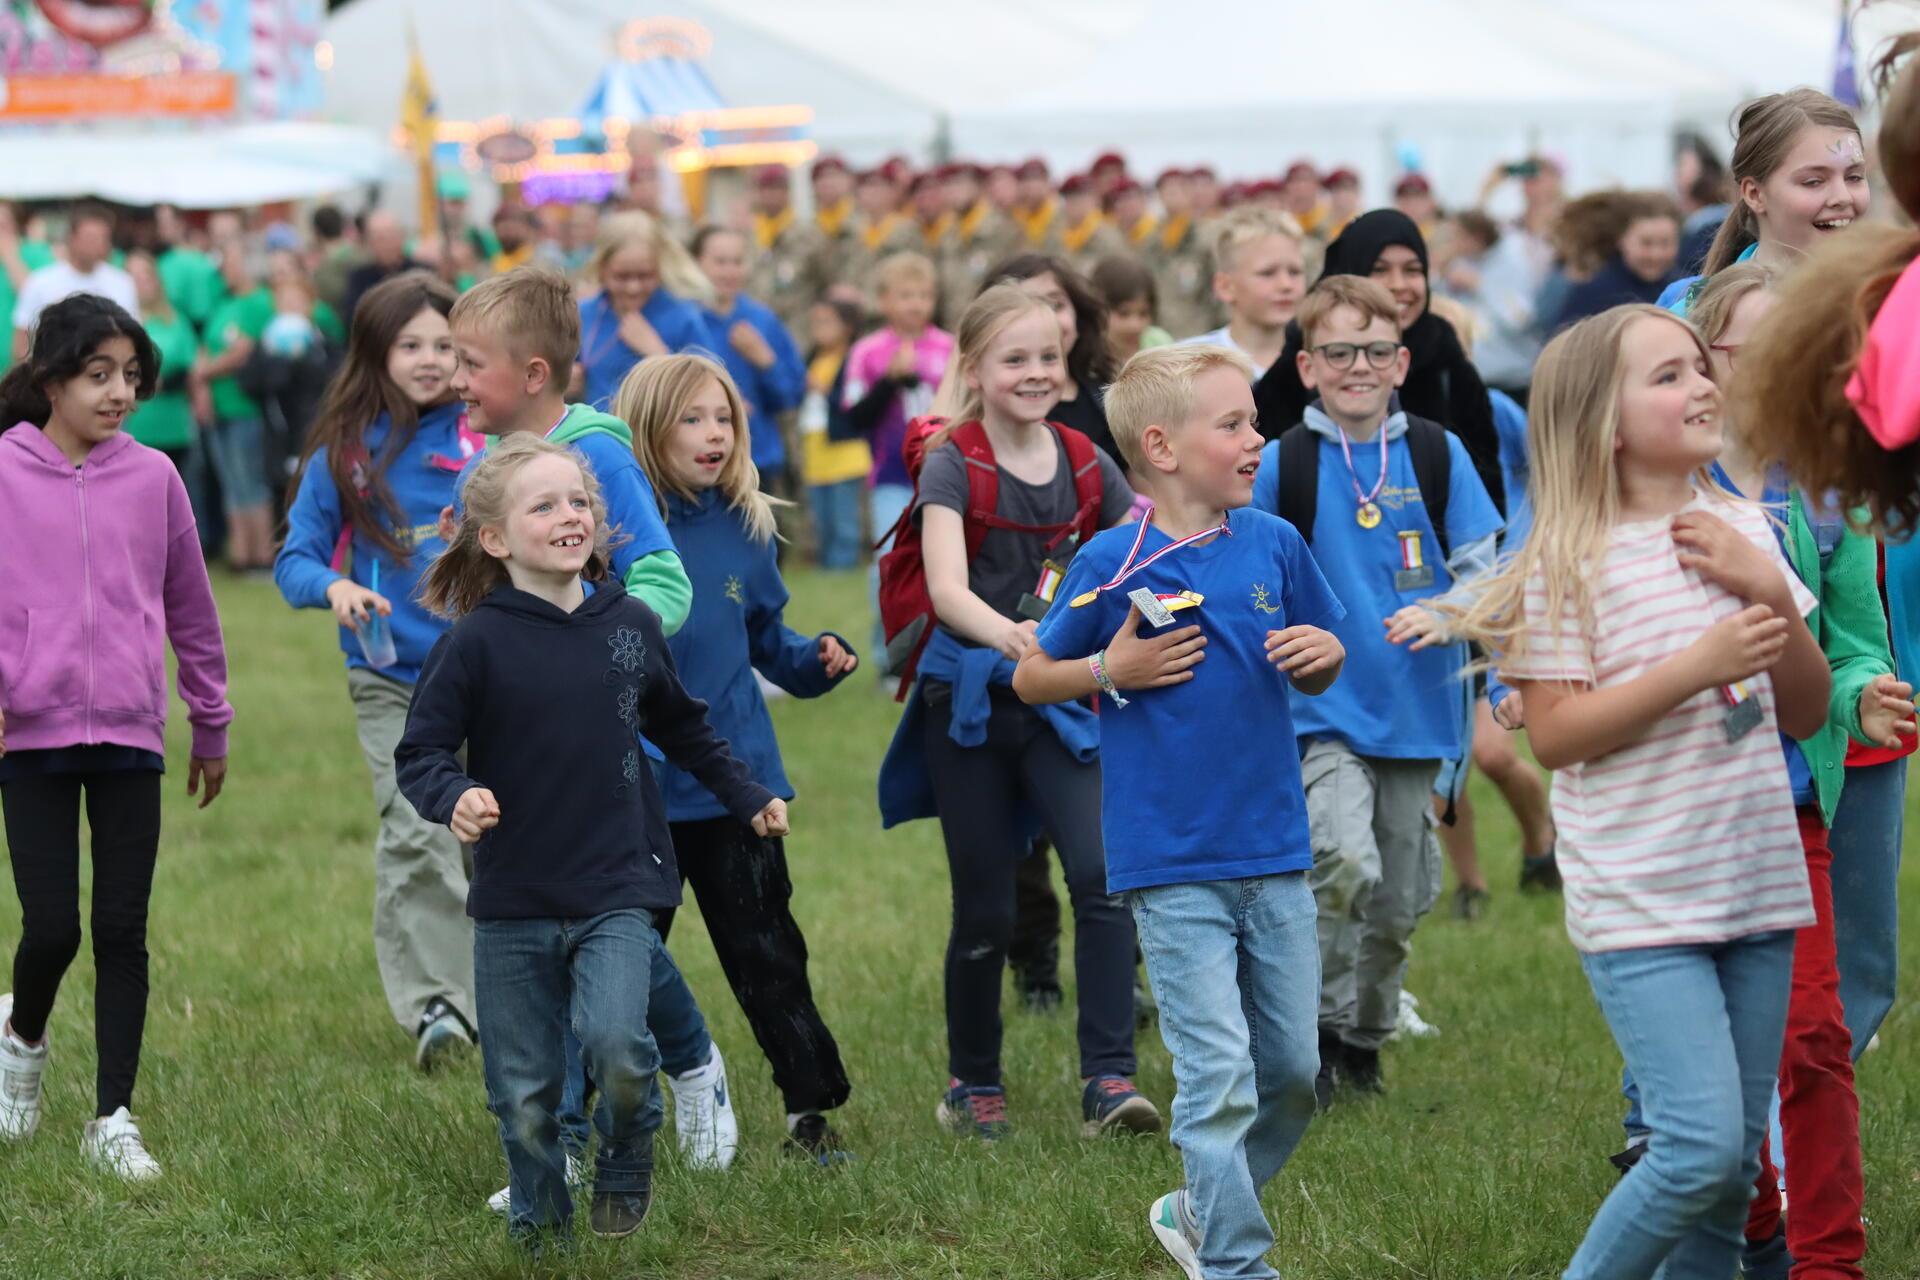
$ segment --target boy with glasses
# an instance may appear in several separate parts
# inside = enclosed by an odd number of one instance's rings
[[[1379,1050],[1394,1030],[1411,934],[1440,891],[1439,850],[1430,832],[1430,796],[1440,761],[1458,756],[1468,710],[1464,646],[1448,642],[1419,602],[1490,566],[1502,522],[1462,443],[1442,427],[1400,411],[1393,396],[1409,369],[1396,302],[1382,285],[1361,277],[1335,276],[1322,280],[1300,306],[1299,375],[1319,398],[1263,452],[1252,504],[1295,523],[1347,611],[1331,628],[1347,652],[1347,678],[1319,698],[1291,698],[1311,830],[1321,966],[1319,1104],[1330,1106],[1335,1081],[1364,1092],[1381,1091]]]

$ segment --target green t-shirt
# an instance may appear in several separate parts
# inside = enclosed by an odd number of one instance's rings
[[[196,433],[188,391],[182,386],[174,390],[163,390],[137,408],[124,427],[140,443],[163,449],[180,449],[191,445]],[[146,331],[156,346],[160,359],[160,375],[163,382],[191,367],[197,351],[197,338],[193,327],[186,317],[177,312],[170,320],[150,315],[144,321]]]
[[[241,337],[257,344],[276,314],[272,291],[264,286],[241,298],[229,300],[216,308],[206,327],[204,345],[208,357],[222,356]],[[223,422],[259,416],[259,407],[240,387],[235,377],[230,374],[214,380],[211,392],[215,416]],[[325,302],[316,302],[308,315],[324,339],[336,344],[344,343],[346,334],[337,312]]]
[[[227,293],[217,262],[207,255],[186,246],[174,246],[158,257],[156,266],[163,288],[176,310],[196,327],[204,326]]]
[[[0,344],[0,374],[13,365],[13,338],[12,319],[17,300],[17,291],[11,279],[4,271],[0,269],[0,325],[5,331],[5,341]],[[20,245],[21,257],[29,272],[38,270],[56,260],[52,247],[48,242],[23,240]]]

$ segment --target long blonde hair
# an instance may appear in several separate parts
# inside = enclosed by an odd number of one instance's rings
[[[1448,618],[1450,635],[1478,642],[1493,652],[1495,659],[1512,658],[1524,650],[1527,631],[1525,599],[1530,582],[1538,578],[1545,590],[1544,619],[1561,619],[1570,603],[1581,628],[1591,628],[1595,579],[1621,508],[1615,453],[1626,368],[1623,349],[1624,334],[1636,321],[1655,318],[1685,330],[1705,363],[1709,353],[1696,331],[1681,318],[1652,305],[1629,303],[1577,322],[1548,343],[1537,364],[1528,405],[1533,521],[1524,543],[1493,571],[1452,596],[1427,603]],[[1725,494],[1703,470],[1695,476],[1697,486]]]
[[[755,540],[765,544],[777,536],[773,498],[761,491],[758,470],[752,460],[749,413],[733,379],[722,364],[703,355],[685,353],[644,359],[629,372],[612,400],[612,413],[626,421],[632,432],[635,460],[652,483],[664,517],[667,492],[693,502],[699,496],[679,480],[666,459],[666,450],[675,428],[709,377],[717,382],[727,400],[735,428],[735,444],[723,466],[716,486]]]
[[[577,450],[545,440],[530,432],[516,432],[492,444],[462,479],[459,492],[463,509],[455,535],[422,576],[417,598],[429,611],[455,620],[474,610],[494,588],[511,581],[504,561],[487,553],[479,538],[484,527],[502,527],[509,515],[508,490],[514,477],[532,461],[544,455],[564,456],[578,465],[588,495],[595,528],[592,550],[582,576],[596,584],[608,578],[613,539],[600,486],[589,464]]]
[[[608,261],[621,250],[635,244],[643,245],[653,253],[662,286],[677,297],[709,306],[715,301],[714,287],[687,250],[670,234],[659,220],[644,211],[632,210],[602,218],[597,231],[594,249],[586,268],[587,275],[598,285]]]
[[[949,425],[928,439],[928,449],[944,444],[955,426],[980,419],[985,405],[979,392],[967,385],[966,374],[982,360],[994,339],[1013,321],[1030,312],[1040,311],[1052,318],[1051,309],[1035,295],[1016,284],[1002,282],[983,290],[965,310],[957,330],[955,348],[933,401],[933,415],[946,419]]]

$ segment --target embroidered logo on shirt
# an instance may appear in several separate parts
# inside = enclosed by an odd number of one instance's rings
[[[630,673],[638,669],[644,660],[646,649],[641,633],[622,625],[607,639],[612,653],[612,660],[621,670]]]
[[[1281,611],[1281,607],[1273,603],[1269,596],[1268,590],[1264,583],[1255,583],[1252,588],[1252,604],[1257,611],[1271,615]]]
[[[628,685],[621,689],[617,697],[617,711],[622,722],[630,728],[638,728],[638,703],[639,691],[636,686]]]
[[[729,575],[725,581],[724,594],[727,599],[741,605],[745,604],[743,583],[737,576]]]

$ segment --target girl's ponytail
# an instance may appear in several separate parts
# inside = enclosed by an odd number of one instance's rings
[[[1859,132],[1854,114],[1830,95],[1808,88],[1799,88],[1751,100],[1740,108],[1734,128],[1735,144],[1730,161],[1730,173],[1736,185],[1733,205],[1714,240],[1702,270],[1709,277],[1738,259],[1740,254],[1759,239],[1759,226],[1742,190],[1747,180],[1763,183],[1784,165],[1800,132],[1811,125]]]
[[[51,411],[49,401],[34,376],[31,364],[23,360],[0,378],[0,434],[23,422],[41,427],[45,426]]]
[[[1754,244],[1758,238],[1757,220],[1741,196],[1737,194],[1712,242],[1702,268],[1702,275],[1710,277],[1736,262],[1748,246]]]

